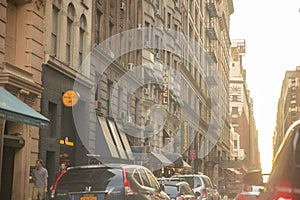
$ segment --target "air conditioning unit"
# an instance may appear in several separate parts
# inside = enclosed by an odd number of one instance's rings
[[[161,15],[161,11],[158,9],[156,9],[155,12],[156,15],[159,16]]]
[[[114,53],[111,51],[110,50],[109,55],[112,59],[113,58],[115,57]]]
[[[148,88],[144,88],[143,91],[144,91],[144,95],[147,95],[147,97],[150,93]]]
[[[127,116],[126,119],[126,123],[132,123],[132,117],[131,116]]]
[[[150,41],[146,40],[145,42],[144,40],[144,45],[145,47],[149,47],[150,45]]]
[[[147,146],[151,146],[151,142],[149,141],[145,141],[145,144],[143,145]]]
[[[131,63],[128,63],[127,69],[129,69],[127,70],[132,72],[133,70],[133,65],[135,64]]]
[[[126,3],[122,2],[120,4],[120,10],[124,10],[125,8],[125,4]]]
[[[142,24],[139,23],[137,27],[138,30],[141,30],[142,28]]]
[[[158,59],[160,58],[160,54],[158,53],[159,52],[155,53],[155,58]]]

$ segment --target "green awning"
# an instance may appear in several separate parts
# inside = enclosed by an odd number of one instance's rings
[[[3,88],[0,87],[0,118],[10,121],[12,121],[27,124],[34,126],[36,126],[41,128],[45,128],[49,125],[49,120],[45,117],[26,104],[9,92]]]

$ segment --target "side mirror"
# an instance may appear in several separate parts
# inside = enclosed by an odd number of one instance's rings
[[[164,185],[160,183],[159,192],[164,191],[165,191],[165,189]]]
[[[200,196],[200,192],[196,191],[198,192],[195,192],[195,196],[198,197]]]

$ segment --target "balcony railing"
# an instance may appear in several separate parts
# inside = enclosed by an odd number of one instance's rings
[[[207,37],[211,40],[217,40],[216,25],[215,21],[214,20],[210,20],[210,21],[206,23],[206,31]]]
[[[211,44],[211,46],[210,44],[207,48],[207,52],[209,57],[208,56],[208,61],[211,63],[217,63],[217,58],[215,50],[215,46]]]
[[[209,17],[217,17],[217,8],[216,1],[214,0],[209,0],[206,4],[206,8],[209,15]]]

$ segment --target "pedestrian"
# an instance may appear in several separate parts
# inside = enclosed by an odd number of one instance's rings
[[[50,188],[51,192],[51,198],[54,198],[56,189],[58,182],[63,175],[67,172],[67,167],[66,163],[62,163],[60,164],[60,168],[59,173],[58,171],[52,182],[52,184]]]
[[[36,167],[32,172],[34,184],[33,190],[32,197],[33,200],[43,200],[46,196],[48,184],[48,171],[43,166],[43,162],[41,159],[37,159],[39,160],[36,160]]]

